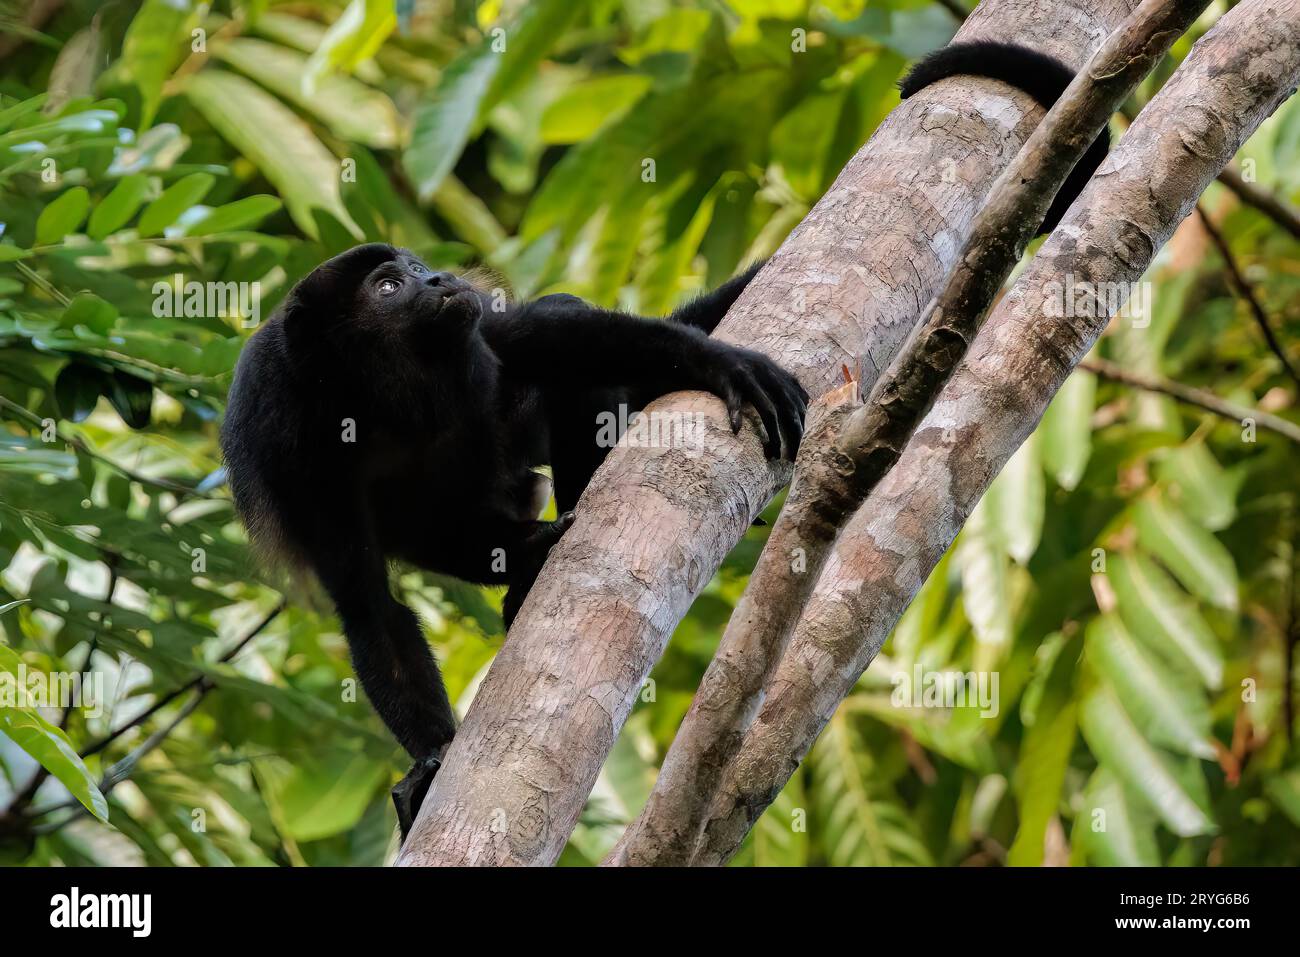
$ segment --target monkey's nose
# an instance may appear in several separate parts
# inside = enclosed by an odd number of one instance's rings
[[[427,286],[451,288],[459,284],[456,276],[450,272],[443,271],[431,274],[426,281]]]

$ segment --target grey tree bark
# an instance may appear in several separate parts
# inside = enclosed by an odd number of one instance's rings
[[[711,812],[696,864],[721,864],[731,857],[762,810],[772,801],[878,649],[994,477],[1036,425],[1052,396],[1100,335],[1109,318],[1097,300],[1097,315],[1055,319],[1049,309],[1065,276],[1102,290],[1137,281],[1205,189],[1249,136],[1300,83],[1300,0],[1245,0],[1217,23],[1132,125],[1078,201],[995,311],[894,469],[847,526],[766,694],[765,704],[746,737]]]
[[[577,521],[551,555],[456,736],[397,864],[550,864],[557,858],[646,677],[679,620],[757,514],[789,477],[789,468],[765,462],[753,428],[732,437],[719,401],[691,392],[664,398],[650,409],[708,422],[703,449],[627,447],[613,450],[577,507]],[[796,373],[811,394],[821,394],[837,382],[842,364],[857,369],[866,389],[886,366],[949,267],[988,189],[1043,115],[1030,98],[993,81],[954,77],[911,97],[890,114],[734,307],[716,335],[764,351]],[[985,0],[958,33],[961,38],[1014,38],[1053,54],[1076,69],[1136,5],[1135,0]]]

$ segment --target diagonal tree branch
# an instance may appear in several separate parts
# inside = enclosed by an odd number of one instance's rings
[[[1108,380],[1137,389],[1164,394],[1186,404],[1198,407],[1239,424],[1250,421],[1293,442],[1300,443],[1300,425],[1258,409],[1236,404],[1213,393],[1172,380],[1151,376],[1131,370],[1103,359],[1089,359],[1080,363],[1078,367]]]
[[[650,410],[705,423],[702,448],[633,446],[613,450],[579,503],[576,522],[552,554],[465,719],[424,804],[398,864],[547,864],[557,858],[649,670],[691,602],[790,471],[764,462],[753,430],[733,438],[717,400],[689,393],[660,400]],[[888,363],[948,267],[988,188],[1030,133],[1042,113],[1028,97],[994,81],[956,78],[929,87],[894,110],[733,308],[717,335],[764,351],[796,373],[811,393],[820,394],[835,384],[842,364],[858,370],[867,388]],[[1130,10],[1130,0],[986,0],[967,19],[959,34],[964,39],[1016,37],[1077,67]]]
[[[1296,238],[1300,240],[1300,214],[1296,208],[1275,195],[1244,179],[1241,173],[1232,166],[1228,166],[1217,179],[1225,186],[1243,203],[1266,215]]]
[[[1300,373],[1287,355],[1284,345],[1279,341],[1265,310],[1254,290],[1246,279],[1227,241],[1199,203],[1196,208],[1199,221],[1223,260],[1230,283],[1234,291],[1246,304],[1267,346],[1277,359],[1283,370],[1296,384],[1300,386]]]
[[[1245,0],[1210,31],[1138,118],[1069,213],[1001,303],[894,468],[852,520],[838,543],[775,676],[765,689],[765,702],[728,773],[723,792],[713,806],[697,864],[721,864],[731,857],[762,810],[775,798],[843,697],[849,692],[993,478],[1032,430],[1056,390],[1100,334],[1109,318],[1103,307],[1066,319],[1051,319],[1063,277],[1104,289],[1136,281],[1210,182],[1250,134],[1291,93],[1300,77],[1300,0]]]
[[[995,184],[958,255],[955,268],[886,372],[877,380],[867,401],[842,419],[823,451],[805,456],[802,465],[817,464],[811,474],[796,474],[794,487],[662,767],[649,801],[611,856],[610,864],[687,864],[691,859],[706,815],[727,762],[732,758],[830,551],[845,522],[897,460],[912,433],[982,325],[992,300],[1038,230],[1064,181],[1122,103],[1208,5],[1209,0],[1145,0],[1091,58]]]

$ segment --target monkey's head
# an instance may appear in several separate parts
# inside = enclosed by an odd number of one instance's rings
[[[390,340],[399,339],[420,328],[437,324],[448,300],[462,292],[482,296],[470,282],[448,271],[433,271],[411,251],[385,244],[374,243],[357,246],[321,264],[294,287],[285,302],[284,314],[289,322],[303,321],[327,334],[362,335]]]

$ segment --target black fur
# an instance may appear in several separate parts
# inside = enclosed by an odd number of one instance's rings
[[[509,625],[552,546],[572,521],[571,509],[609,449],[598,444],[597,413],[637,410],[659,395],[681,389],[708,390],[725,400],[732,429],[739,429],[744,404],[757,409],[768,455],[793,457],[802,434],[807,395],[795,379],[764,356],[707,337],[758,267],[682,307],[664,322],[591,307],[574,296],[556,295],[494,311],[497,298],[448,273],[431,273],[411,252],[372,243],[336,256],[302,280],[242,352],[230,394],[221,440],[234,497],[255,542],[276,555],[289,556],[315,573],[337,606],[362,686],[384,721],[417,764],[395,795],[405,832],[456,726],[447,695],[416,618],[389,590],[388,560],[396,559],[470,582],[509,585],[504,612]],[[538,522],[540,477],[534,468],[551,465],[561,520]]]
[[[925,87],[945,78],[958,75],[974,75],[1002,81],[1028,94],[1044,109],[1050,109],[1074,78],[1074,74],[1065,64],[1046,54],[1017,44],[989,41],[956,42],[933,52],[915,64],[899,83],[902,98],[906,99]],[[1086,185],[1107,154],[1110,143],[1108,130],[1104,130],[1080,159],[1057,194],[1040,229],[1039,234],[1051,232]]]

